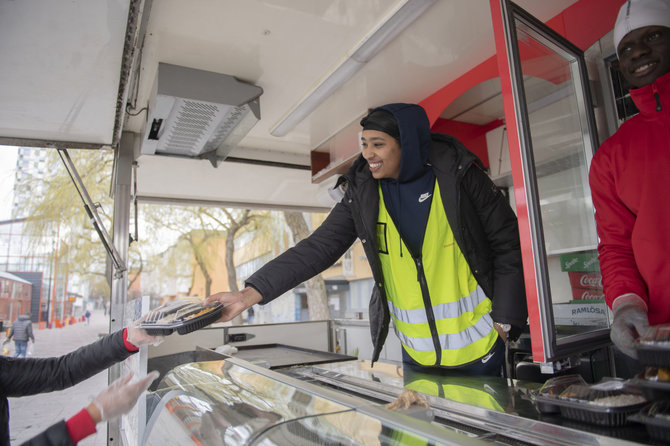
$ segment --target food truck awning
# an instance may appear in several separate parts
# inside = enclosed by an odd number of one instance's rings
[[[319,147],[334,153],[333,145],[354,157],[358,146],[357,131],[342,132],[350,124],[355,124],[370,107],[390,102],[419,102],[495,53],[488,1],[381,0],[373,2],[350,0],[270,0],[181,2],[177,0],[118,0],[105,2],[32,0],[30,2],[0,2],[0,50],[4,57],[0,72],[0,143],[10,145],[103,149],[117,149],[122,131],[137,133],[137,195],[141,199],[327,210],[332,204],[325,191],[335,178],[331,177],[319,185],[313,182],[312,152]],[[228,76],[246,85],[260,88],[257,119],[249,119],[218,167],[202,159],[148,155],[143,145],[151,128],[159,63]],[[571,5],[574,1],[519,0],[519,4],[544,21]],[[473,96],[459,106],[462,111],[486,98]],[[216,101],[211,88],[199,99]],[[494,120],[501,116],[479,116],[475,119]]]

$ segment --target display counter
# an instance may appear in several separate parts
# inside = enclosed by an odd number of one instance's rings
[[[620,427],[607,427],[567,419],[558,414],[545,414],[539,411],[532,397],[541,384],[513,380],[459,376],[438,376],[422,373],[403,374],[402,367],[391,362],[377,363],[371,368],[369,361],[350,360],[301,366],[295,365],[271,369],[234,356],[219,360],[182,364],[163,374],[161,382],[147,400],[147,424],[143,444],[163,446],[169,444],[292,444],[429,444],[604,445],[653,444],[642,424],[628,423]],[[397,399],[404,389],[411,389],[421,393],[430,406],[397,411],[387,409],[386,404]]]

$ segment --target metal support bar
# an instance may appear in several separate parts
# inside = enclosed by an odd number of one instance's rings
[[[110,237],[97,211],[97,206],[91,199],[82,180],[77,171],[69,155],[67,149],[58,149],[58,153],[84,204],[84,207],[93,226],[100,238],[106,250],[114,264],[115,270],[114,275],[118,278],[126,269],[126,264],[114,246]]]

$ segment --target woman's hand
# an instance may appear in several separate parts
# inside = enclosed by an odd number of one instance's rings
[[[235,292],[220,292],[207,297],[205,301],[205,305],[218,302],[224,305],[222,316],[217,322],[226,322],[231,320],[249,307],[258,303],[262,300],[262,296],[257,290],[252,287],[247,287],[242,290]]]

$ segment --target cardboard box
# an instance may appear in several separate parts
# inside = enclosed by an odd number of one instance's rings
[[[560,304],[552,304],[555,324],[560,325],[602,326],[607,326],[608,316],[611,320],[611,311],[604,302],[600,303],[573,301],[572,303]]]
[[[578,288],[572,287],[572,295],[574,300],[585,300],[594,301],[592,300],[604,301],[605,296],[604,291],[595,289]]]
[[[577,272],[599,272],[600,270],[597,251],[593,251],[565,254],[561,254],[560,257],[561,271],[568,272],[572,271]]]

